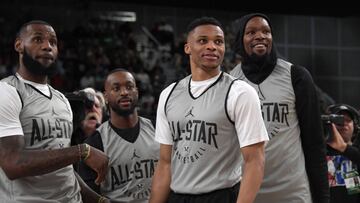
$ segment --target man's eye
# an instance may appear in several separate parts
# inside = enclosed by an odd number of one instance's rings
[[[199,42],[202,44],[206,43],[208,41],[204,39],[200,39]]]
[[[218,45],[220,45],[224,43],[224,41],[222,40],[217,40],[214,42]]]

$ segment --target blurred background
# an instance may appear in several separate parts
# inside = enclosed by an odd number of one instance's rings
[[[15,72],[18,60],[13,44],[17,30],[23,23],[33,19],[44,20],[52,24],[56,31],[59,39],[59,47],[58,74],[50,80],[51,85],[63,92],[70,92],[87,87],[93,87],[98,90],[102,90],[104,77],[109,70],[121,67],[133,71],[137,79],[140,92],[140,114],[153,117],[156,111],[157,99],[162,89],[172,82],[185,76],[189,73],[188,59],[183,51],[184,39],[184,32],[187,24],[196,17],[205,16],[212,16],[220,20],[226,29],[226,55],[223,66],[224,71],[229,71],[235,66],[237,59],[232,50],[232,46],[235,36],[237,21],[241,16],[250,12],[262,12],[268,15],[273,26],[274,40],[282,57],[293,63],[306,67],[310,72],[319,88],[337,103],[346,103],[358,108],[360,107],[360,65],[358,61],[360,57],[360,9],[350,5],[340,9],[338,5],[327,5],[334,8],[307,8],[292,2],[280,8],[270,3],[265,4],[258,2],[238,2],[239,6],[228,0],[217,1],[213,0],[187,1],[180,1],[170,0],[166,1],[154,0],[149,1],[131,0],[57,0],[39,1],[1,0],[0,5],[0,79]]]

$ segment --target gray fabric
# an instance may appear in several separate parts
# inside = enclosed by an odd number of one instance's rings
[[[190,94],[189,89],[190,76],[186,77],[177,84],[169,96],[165,107],[165,111],[171,129],[174,142],[173,148],[172,165],[172,174],[171,189],[178,193],[197,194],[206,193],[214,190],[231,187],[237,183],[241,177],[241,158],[240,147],[233,123],[230,122],[226,114],[225,105],[228,91],[234,78],[224,73],[213,85],[197,98],[193,98]]]
[[[133,144],[121,138],[110,126],[108,121],[102,124],[98,129],[100,133],[105,153],[110,157],[109,164],[110,168],[105,180],[101,185],[101,194],[115,200],[134,203],[147,203],[150,195],[151,185],[151,180],[154,170],[159,158],[159,152],[160,144],[154,140],[155,132],[154,127],[149,119],[139,117],[140,131],[137,139]]]
[[[264,121],[270,138],[265,151],[266,157],[264,179],[255,201],[257,203],[266,203],[270,202],[283,203],[310,203],[312,202],[308,178],[306,173],[304,155],[301,144],[300,133],[300,129],[298,125],[298,120],[295,107],[295,96],[291,79],[291,64],[279,58],[277,64],[271,75],[258,85],[251,82],[246,78],[242,71],[240,63],[233,69],[230,74],[238,78],[247,82],[257,90],[260,99]]]
[[[33,87],[24,83],[14,76],[3,79],[3,80],[17,89],[23,102],[23,107],[20,114],[20,119],[24,133],[25,145],[25,149],[57,149],[70,146],[70,142],[72,131],[72,121],[71,110],[66,103],[66,98],[59,92],[49,86],[51,94],[50,98],[43,95]],[[80,187],[76,179],[72,165],[63,168],[44,175],[26,177],[18,179],[12,181],[7,178],[2,169],[0,171],[0,194],[1,202],[8,202],[12,201],[24,203],[29,202],[46,203],[50,202],[73,203],[77,203],[81,202]]]

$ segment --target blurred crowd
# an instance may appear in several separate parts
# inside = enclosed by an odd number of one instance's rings
[[[183,50],[184,40],[184,34],[180,33],[176,33],[171,24],[164,21],[157,22],[149,29],[143,26],[141,29],[134,28],[134,24],[129,22],[106,21],[97,19],[93,19],[84,24],[78,25],[71,29],[58,29],[59,47],[58,73],[51,79],[50,84],[55,88],[63,92],[70,92],[89,87],[102,91],[103,87],[104,76],[110,71],[116,68],[124,68],[130,71],[135,75],[138,85],[141,97],[139,102],[140,112],[143,116],[153,117],[156,111],[156,106],[159,94],[163,88],[172,82],[183,77],[189,73],[189,66],[187,58]],[[17,57],[13,48],[13,38],[7,37],[3,37],[0,41],[0,46],[4,48],[0,53],[0,78],[13,74],[17,67]],[[230,44],[234,38],[232,32],[227,32],[227,51],[223,66],[225,71],[230,70],[236,63],[232,53]]]

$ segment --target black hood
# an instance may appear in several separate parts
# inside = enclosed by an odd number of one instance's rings
[[[269,18],[265,15],[261,13],[252,13],[244,16],[239,19],[238,24],[238,29],[235,42],[234,51],[241,56],[242,69],[246,77],[252,82],[256,84],[260,84],[263,81],[270,75],[274,68],[276,64],[277,58],[277,54],[274,42],[272,44],[272,48],[269,54],[268,54],[263,57],[258,57],[255,55],[251,55],[251,56],[247,54],[244,48],[243,40],[245,28],[249,20],[255,17],[261,17],[265,19],[268,23],[272,32],[272,29]]]

